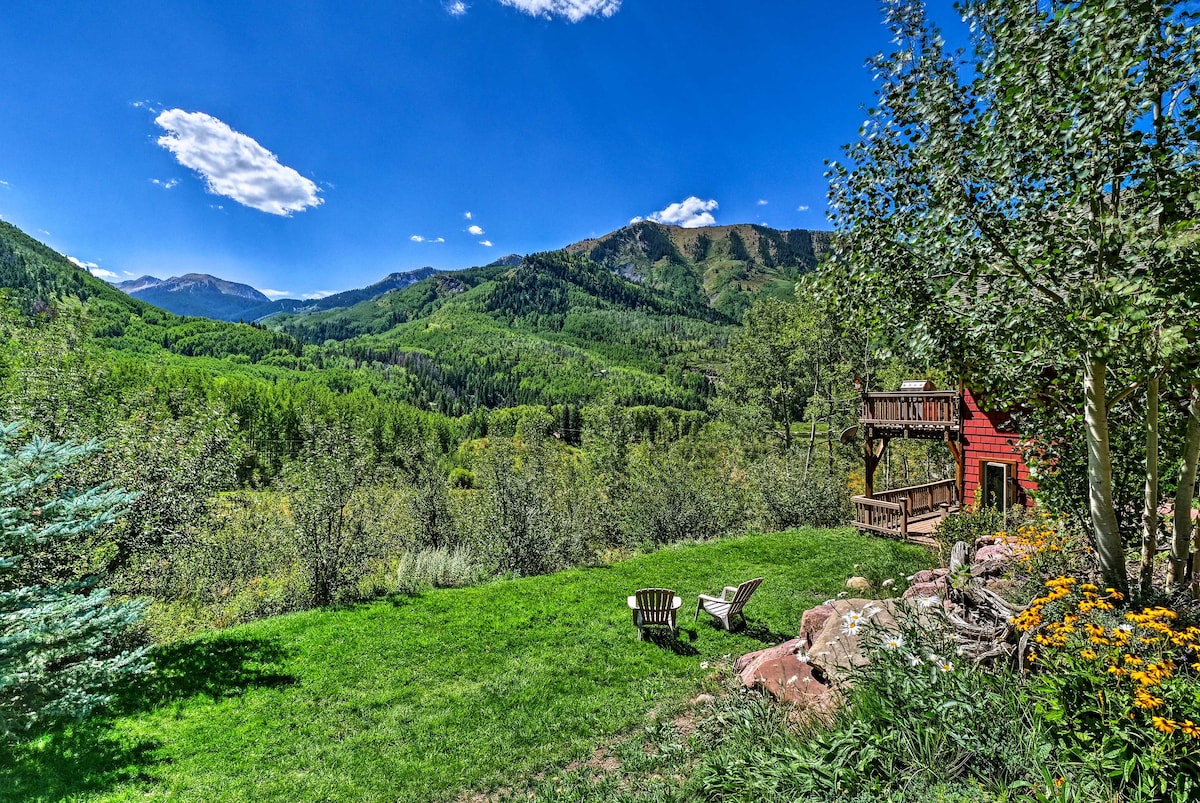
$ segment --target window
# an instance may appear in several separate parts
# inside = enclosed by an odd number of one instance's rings
[[[1014,500],[1015,495],[1013,491],[1016,480],[1015,464],[1007,462],[983,460],[981,464],[979,493],[980,507],[991,508],[1006,512]]]

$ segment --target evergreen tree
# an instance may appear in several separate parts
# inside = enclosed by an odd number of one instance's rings
[[[140,619],[144,606],[138,602],[111,602],[109,590],[94,588],[94,581],[42,583],[22,572],[25,555],[60,540],[80,540],[113,523],[135,495],[106,484],[82,490],[62,486],[63,470],[100,448],[95,440],[84,444],[57,443],[35,436],[22,443],[16,442],[20,424],[0,425],[0,741],[13,739],[39,725],[64,718],[81,717],[110,700],[108,689],[115,678],[146,670],[145,649],[124,650],[115,645],[118,636]]]

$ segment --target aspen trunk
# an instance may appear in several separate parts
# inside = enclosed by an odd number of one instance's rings
[[[807,481],[815,446],[816,414],[810,416],[810,429],[807,446],[803,480]],[[815,372],[814,387],[812,397],[814,399],[819,391],[820,365],[818,361]],[[827,438],[829,437],[829,433],[827,433]]]
[[[1145,419],[1145,472],[1144,503],[1142,521],[1142,564],[1139,581],[1144,593],[1149,592],[1152,586],[1153,574],[1153,563],[1157,549],[1159,486],[1158,431],[1159,419],[1159,377],[1151,376],[1147,383],[1147,401]]]
[[[1112,467],[1107,417],[1106,388],[1106,363],[1089,355],[1084,374],[1084,413],[1086,433],[1089,513],[1091,518],[1094,538],[1104,583],[1126,594],[1128,584],[1125,560],[1113,502]]]
[[[1192,518],[1192,505],[1197,476],[1197,465],[1200,458],[1200,385],[1192,384],[1189,401],[1187,431],[1179,479],[1174,501],[1173,528],[1170,556],[1169,584],[1176,585],[1183,583],[1187,567],[1187,559],[1191,544]]]

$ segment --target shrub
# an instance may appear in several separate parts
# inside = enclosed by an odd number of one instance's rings
[[[644,443],[632,451],[626,483],[620,490],[616,505],[622,536],[626,544],[646,544],[657,546],[689,540],[714,538],[730,532],[745,521],[748,505],[746,489],[739,472],[705,470],[701,461],[685,459],[680,448],[668,449]]]
[[[1178,613],[1160,605],[1120,611],[1121,593],[1066,576],[1046,581],[1047,593],[1033,601],[1015,620],[1015,626],[1033,637],[1034,644],[1026,657],[1033,669],[1028,689],[1041,719],[1050,729],[1061,753],[1076,761],[1092,779],[1107,784],[1120,799],[1152,801],[1182,801],[1200,798],[1200,662],[1195,658],[1200,647],[1200,627],[1180,625]]]
[[[429,588],[454,588],[467,586],[480,582],[490,574],[490,570],[479,563],[471,551],[464,548],[436,548],[402,553],[396,572],[396,589],[398,593],[412,595]]]
[[[819,527],[843,526],[851,519],[851,513],[846,478],[835,473],[811,473],[806,477],[798,469],[787,470],[782,460],[776,458],[761,461],[751,470],[750,475],[766,527],[775,530],[804,525]]]

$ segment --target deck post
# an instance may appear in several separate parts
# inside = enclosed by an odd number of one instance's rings
[[[955,481],[957,500],[960,507],[965,507],[964,493],[965,475],[965,453],[964,446],[961,440],[953,440],[947,437],[946,444],[952,455],[955,461]]]
[[[875,449],[875,440],[867,436],[864,441],[865,472],[864,481],[864,496],[869,498],[874,496],[874,474],[887,448],[890,439],[885,437],[879,440],[879,449]]]

